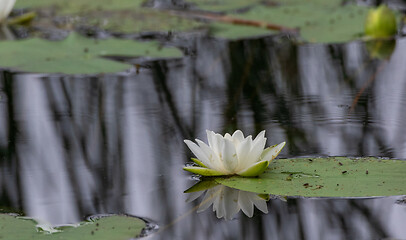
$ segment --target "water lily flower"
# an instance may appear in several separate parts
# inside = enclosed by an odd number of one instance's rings
[[[217,218],[223,218],[227,220],[231,220],[241,209],[245,215],[252,218],[254,211],[254,206],[260,210],[264,213],[268,213],[267,203],[265,198],[261,197],[258,193],[249,192],[235,189],[222,185],[217,185],[207,190],[205,195],[199,206],[197,212],[199,213],[204,211],[212,205],[213,205],[213,212],[217,212],[216,213]],[[201,191],[192,194],[191,197],[187,200],[188,202],[192,201],[202,195],[206,191]]]
[[[182,169],[199,175],[208,176],[238,175],[248,177],[254,177],[259,175],[265,171],[269,164],[281,151],[285,144],[285,142],[264,149],[266,142],[265,131],[260,132],[257,137],[253,140],[251,135],[245,138],[241,130],[237,130],[231,136],[228,132],[223,136],[212,131],[207,130],[208,145],[199,139],[196,139],[197,144],[189,140],[184,140],[184,141],[197,158],[191,158],[198,166],[187,166]]]
[[[15,3],[15,0],[0,0],[0,23],[2,23],[7,17],[10,13]]]

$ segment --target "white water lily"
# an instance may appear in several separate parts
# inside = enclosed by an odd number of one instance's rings
[[[200,166],[187,166],[182,169],[199,175],[208,176],[238,175],[248,177],[258,176],[265,171],[269,164],[280,152],[285,145],[285,142],[264,149],[266,142],[265,131],[260,132],[257,137],[253,140],[251,135],[245,138],[242,132],[238,130],[231,135],[227,133],[223,136],[212,131],[207,130],[208,145],[200,140],[196,139],[197,144],[189,140],[184,140],[184,141],[197,158],[192,158],[192,160]]]
[[[15,0],[0,0],[0,23],[2,23],[7,17],[10,13],[15,3]]]
[[[235,189],[222,185],[217,185],[207,190],[205,195],[199,206],[197,213],[201,212],[213,205],[213,210],[216,214],[217,218],[223,218],[227,220],[231,220],[241,209],[245,215],[249,217],[252,217],[254,213],[254,206],[260,210],[264,213],[268,213],[266,199],[262,198],[259,194]],[[205,192],[203,191],[199,192],[196,192],[192,194],[190,199],[188,199],[188,202],[192,201],[197,198]]]

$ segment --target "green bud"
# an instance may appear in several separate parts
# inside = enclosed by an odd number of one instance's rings
[[[396,34],[397,30],[396,16],[393,11],[384,5],[380,5],[378,8],[369,10],[366,20],[365,25],[365,35],[375,38],[383,38],[392,36]]]

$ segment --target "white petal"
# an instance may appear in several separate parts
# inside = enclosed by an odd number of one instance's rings
[[[208,140],[210,148],[214,151],[214,153],[218,155],[219,156],[221,152],[224,138],[219,134],[217,134],[211,131],[207,131]]]
[[[212,131],[206,130],[208,142],[210,147],[213,149],[215,138],[215,133]]]
[[[241,130],[236,130],[233,134],[232,136],[233,140],[234,143],[237,144],[241,143],[244,139],[244,136]]]
[[[261,156],[261,160],[271,161],[272,160],[281,152],[286,143],[284,142],[281,143],[275,146],[271,147],[268,148],[264,150],[262,155]]]
[[[205,165],[209,167],[211,166],[211,165],[208,158],[207,157],[205,152],[196,144],[189,140],[184,140],[184,141],[189,148],[200,161]]]
[[[222,156],[223,160],[224,168],[230,172],[228,173],[233,173],[236,168],[238,164],[238,160],[236,150],[234,145],[232,141],[227,139],[224,139],[224,143],[222,152]]]
[[[214,146],[216,151],[217,151],[218,154],[220,154],[224,144],[224,140],[225,140],[223,136],[220,134],[215,134],[215,146]]]
[[[198,139],[195,139],[196,141],[199,145],[202,150],[205,154],[208,160],[209,164],[210,165],[205,165],[208,167],[215,170],[219,171],[223,171],[225,169],[222,167],[222,163],[221,163],[218,155],[214,153],[213,149],[210,148],[207,144],[202,141]]]
[[[254,207],[253,203],[250,200],[249,195],[255,193],[244,192],[246,191],[240,191],[238,201],[239,205],[244,213],[249,217],[253,217]]]
[[[264,137],[265,135],[265,130],[264,130],[262,131],[261,131],[253,141],[253,145],[255,145],[259,142],[264,140],[264,138],[266,142],[266,138]]]
[[[226,133],[224,137],[225,139],[229,139],[227,140],[233,141],[233,140],[232,136],[228,133]]]
[[[249,136],[241,142],[241,143],[237,148],[238,165],[236,171],[240,171],[243,169],[247,168],[247,159],[251,150],[252,138],[253,137]]]
[[[264,149],[266,142],[266,138],[263,137],[263,134],[262,136],[258,135],[258,136],[253,142],[250,153],[249,154],[247,162],[248,165],[251,165],[259,161],[260,159],[260,157]]]

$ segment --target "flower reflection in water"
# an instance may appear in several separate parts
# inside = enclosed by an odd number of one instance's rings
[[[200,182],[191,188],[185,191],[186,193],[190,193],[187,201],[190,202],[196,199],[202,195],[206,190],[200,190],[195,186],[201,185],[205,185],[210,187],[206,192],[204,197],[197,210],[198,213],[204,211],[212,205],[213,205],[213,210],[216,214],[217,218],[223,218],[227,220],[231,220],[241,209],[243,213],[249,217],[252,217],[254,213],[254,206],[264,213],[268,213],[267,203],[265,202],[269,199],[269,195],[262,196],[261,194],[239,190],[228,187],[223,185],[210,182],[206,182],[202,181],[204,182]]]

